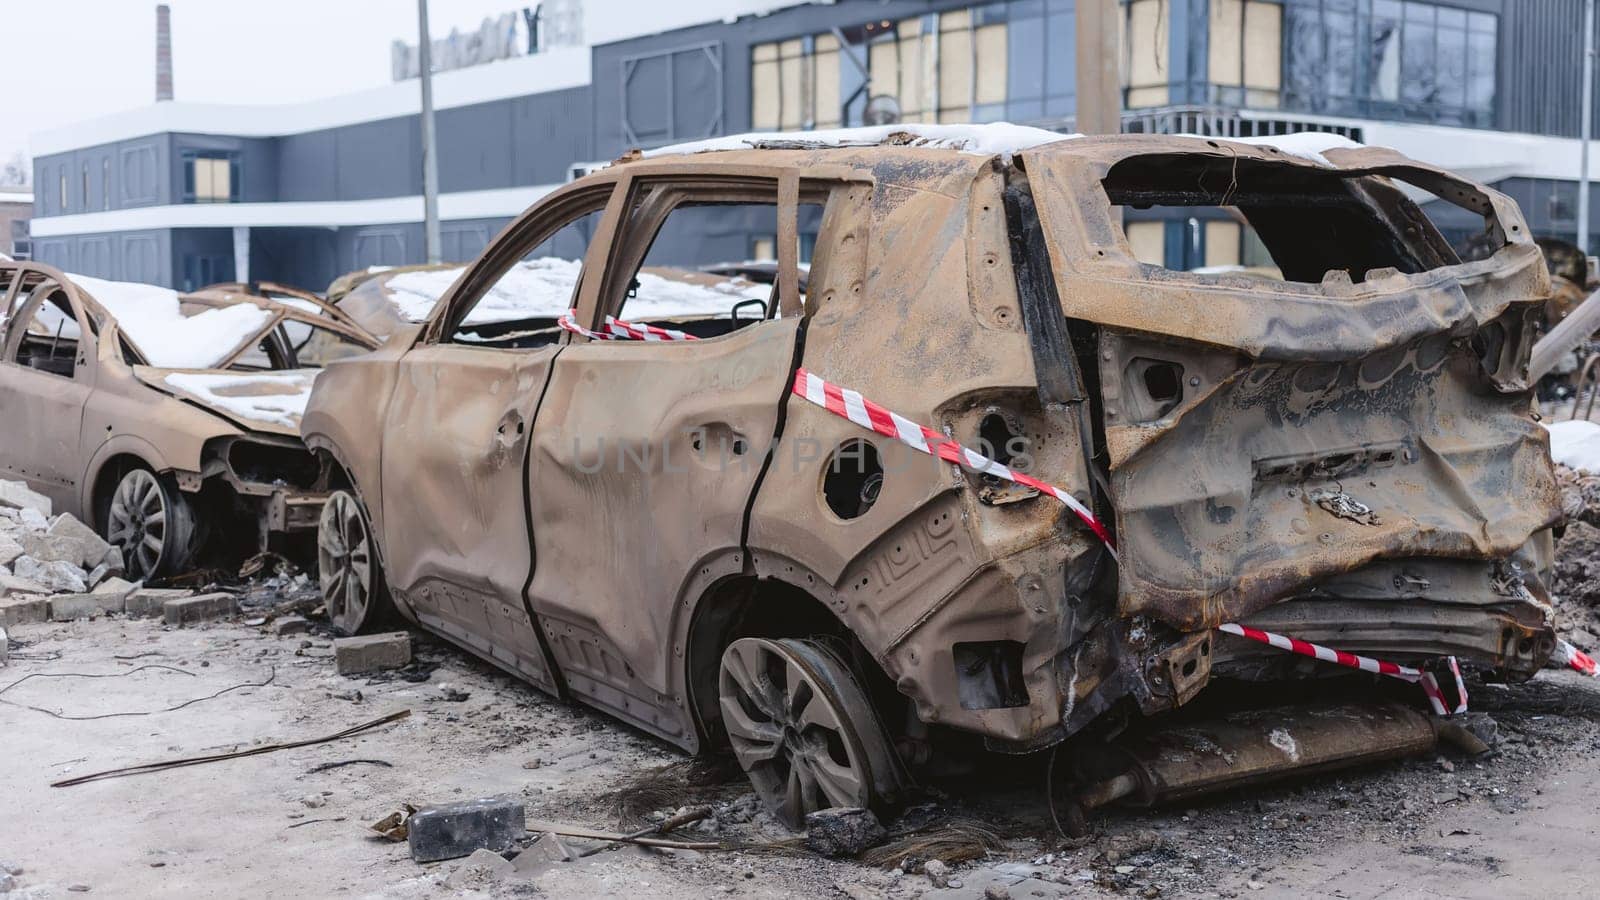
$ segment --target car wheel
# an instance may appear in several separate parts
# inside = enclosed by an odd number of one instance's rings
[[[376,559],[369,521],[359,501],[348,491],[338,490],[330,495],[323,508],[319,522],[318,543],[319,576],[324,603],[330,620],[337,631],[349,635],[373,630],[389,622],[390,603],[381,566]]]
[[[114,490],[106,515],[106,541],[121,550],[127,575],[139,581],[178,574],[186,570],[194,558],[197,534],[194,510],[189,501],[170,478],[163,478],[146,469],[138,468],[125,473]]]
[[[724,725],[737,758],[767,808],[791,829],[801,830],[807,813],[830,807],[877,807],[891,752],[889,741],[862,688],[844,661],[817,642],[794,639],[742,638],[731,643],[722,656],[719,678],[719,702]]]

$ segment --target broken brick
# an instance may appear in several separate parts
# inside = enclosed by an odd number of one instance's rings
[[[49,601],[47,597],[35,594],[19,594],[0,595],[0,626],[10,627],[47,621],[49,617]]]
[[[341,675],[362,674],[383,669],[400,668],[411,661],[411,644],[409,632],[394,632],[389,633],[338,639],[334,641],[336,671]]]
[[[273,622],[273,630],[276,635],[283,636],[307,633],[309,629],[309,622],[304,617],[293,615],[281,617]]]
[[[163,615],[165,604],[171,601],[185,599],[195,595],[190,591],[181,589],[162,589],[138,588],[128,595],[125,607],[126,614],[131,617],[145,617]]]
[[[407,820],[409,848],[413,859],[418,862],[430,862],[467,856],[479,849],[498,851],[512,847],[524,836],[526,829],[525,809],[520,800],[513,797],[500,796],[429,807],[419,810]]]
[[[49,599],[49,616],[52,621],[67,621],[97,617],[112,613],[120,613],[124,612],[126,595],[114,593],[81,593],[57,595]]]
[[[166,624],[180,626],[237,614],[238,608],[237,596],[229,593],[212,593],[165,601],[163,606],[164,616]]]

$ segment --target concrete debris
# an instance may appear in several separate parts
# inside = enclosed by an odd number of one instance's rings
[[[485,887],[506,879],[516,874],[516,869],[512,862],[495,852],[485,849],[477,849],[449,875],[445,882],[447,887],[459,890]]]
[[[0,480],[0,507],[7,507],[22,510],[31,510],[47,518],[52,513],[52,503],[50,499],[29,489],[24,482]]]
[[[178,589],[163,589],[141,588],[135,585],[136,589],[127,598],[125,612],[130,617],[150,617],[164,615],[165,605],[171,601],[181,600],[193,596],[193,591]]]
[[[34,531],[45,531],[48,527],[47,515],[31,508],[24,508],[19,511],[18,521],[27,528]]]
[[[87,569],[95,569],[103,565],[108,565],[105,560],[114,549],[88,526],[71,515],[64,514],[55,518],[46,532],[47,536],[76,547],[79,555],[74,562]],[[116,557],[120,564],[121,554],[117,550]]]
[[[526,829],[525,809],[518,798],[501,796],[421,808],[407,820],[408,832],[407,840],[412,858],[418,862],[431,862],[465,856],[478,849],[498,851],[513,847],[524,836]]]
[[[927,860],[924,866],[924,872],[935,887],[940,888],[946,888],[954,886],[952,883],[950,866],[938,859]]]
[[[309,621],[301,616],[291,615],[279,618],[272,623],[274,633],[279,636],[286,636],[307,633],[309,629]]]
[[[341,675],[358,675],[376,671],[403,667],[411,661],[411,642],[409,632],[393,632],[389,633],[338,639],[334,641],[336,671]]]
[[[49,598],[49,616],[51,621],[69,621],[95,618],[113,613],[123,613],[125,608],[126,595],[113,593],[80,593],[76,594],[59,594]]]
[[[51,592],[49,588],[37,582],[9,573],[0,573],[0,597],[16,594],[47,594]]]
[[[0,665],[4,665],[8,663],[9,655],[9,642],[7,634],[4,628],[0,626]]]
[[[0,533],[0,566],[8,566],[25,552],[22,545],[8,534]]]
[[[65,561],[42,561],[27,555],[17,558],[13,566],[14,576],[44,587],[48,593],[85,593],[88,588],[83,570],[72,563]]]
[[[49,599],[41,594],[28,594],[20,593],[10,594],[0,591],[0,626],[10,627],[47,621],[49,617]]]
[[[825,809],[809,813],[805,818],[805,846],[814,852],[827,857],[839,857],[854,856],[886,839],[887,833],[875,814],[869,810],[857,807]]]
[[[235,594],[218,592],[165,601],[163,608],[165,621],[168,625],[181,626],[234,615],[239,611]]]

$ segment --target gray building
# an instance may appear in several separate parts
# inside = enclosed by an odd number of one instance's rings
[[[628,150],[745,131],[834,127],[888,114],[906,122],[1012,121],[1071,131],[1075,93],[1074,0],[865,0],[779,5],[728,0],[705,22],[637,36],[597,25],[592,5],[586,30],[608,39],[440,74],[435,78],[444,256],[469,259],[516,214],[585,167]],[[1576,235],[1581,0],[1123,0],[1124,130],[1251,136],[1320,129],[1387,146],[1496,185],[1520,201],[1537,233],[1571,239]],[[319,288],[347,270],[423,261],[417,84],[412,81],[313,103],[259,109],[167,102],[34,136],[33,255],[74,272],[188,288],[221,279],[272,279]],[[1128,238],[1142,258],[1179,268],[1252,263],[1257,247],[1232,219],[1152,219],[1127,222]],[[726,257],[760,256],[772,239],[757,228],[709,229]],[[1463,236],[1475,223],[1440,216],[1443,228]],[[1600,201],[1590,230],[1600,236]]]

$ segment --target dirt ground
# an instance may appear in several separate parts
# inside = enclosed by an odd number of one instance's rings
[[[897,898],[958,897],[1165,896],[1592,896],[1600,867],[1593,843],[1600,819],[1592,810],[1600,771],[1600,685],[1571,673],[1548,672],[1527,686],[1477,686],[1473,705],[1494,715],[1506,742],[1486,758],[1428,757],[1224,796],[1191,809],[1112,811],[1088,840],[1064,841],[1051,826],[1039,761],[983,757],[979,775],[930,786],[927,797],[890,824],[891,834],[929,824],[971,823],[992,849],[982,858],[954,866],[948,888],[935,889],[915,857],[897,869],[821,859],[798,851],[737,779],[696,787],[653,771],[686,772],[681,753],[602,716],[549,699],[451,648],[418,636],[416,663],[374,679],[337,676],[327,633],[281,637],[237,621],[178,631],[149,620],[111,619],[15,628],[12,662],[0,675],[0,863],[20,869],[11,897],[65,897],[81,891],[108,896],[278,897],[615,896],[687,898],[708,896]],[[494,874],[460,861],[418,866],[404,846],[371,836],[364,827],[407,802],[417,805],[509,793],[524,797],[530,818],[612,830],[650,811],[709,801],[718,811],[696,837],[764,846],[732,852],[611,850],[576,863],[551,862],[528,876]],[[321,736],[403,709],[410,718],[349,739],[225,762],[58,788],[49,782],[127,765]],[[241,684],[265,681],[171,711],[90,719],[55,718],[30,706],[76,717],[157,710]],[[643,775],[669,787],[645,797]],[[34,673],[75,675],[19,680]]]

